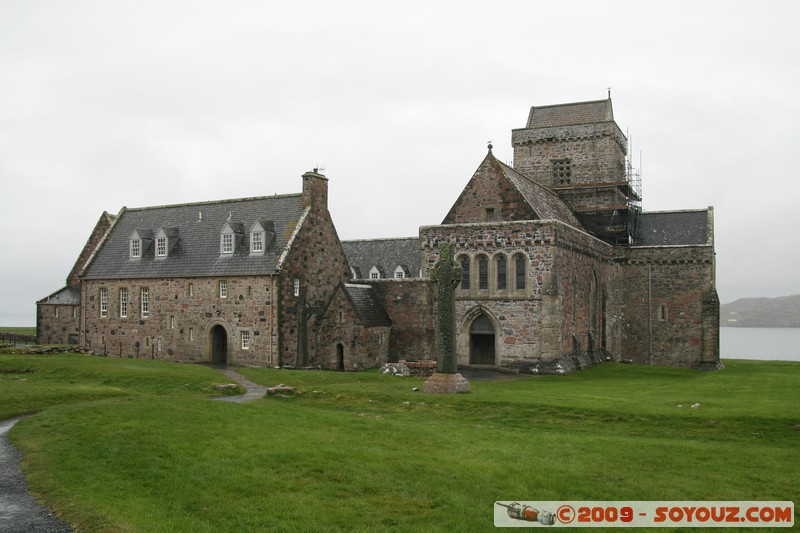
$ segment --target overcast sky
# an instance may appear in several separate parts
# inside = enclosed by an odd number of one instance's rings
[[[35,325],[35,301],[59,289],[103,210],[299,192],[302,172],[321,166],[329,178],[330,209],[341,239],[416,236],[420,225],[439,224],[483,158],[490,139],[499,159],[512,163],[511,129],[524,127],[531,106],[604,99],[610,86],[616,122],[631,137],[635,166],[642,166],[644,210],[715,208],[717,287],[722,303],[745,297],[800,294],[800,243],[796,211],[800,206],[797,159],[800,146],[800,3],[796,1],[505,1],[399,2],[355,1],[1,0],[0,5],[0,284],[0,326]]]

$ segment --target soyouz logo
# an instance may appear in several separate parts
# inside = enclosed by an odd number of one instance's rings
[[[496,501],[494,507],[494,526],[499,527],[794,527],[794,503],[789,501],[590,501]]]

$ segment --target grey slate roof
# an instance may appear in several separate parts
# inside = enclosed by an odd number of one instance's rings
[[[343,284],[344,291],[352,303],[359,317],[359,321],[361,325],[370,327],[381,326],[391,326],[392,322],[372,287],[368,285]]]
[[[636,225],[636,236],[634,242],[635,246],[695,245],[704,245],[709,244],[708,220],[709,210],[686,210],[684,211],[654,212],[643,212],[638,217]]]
[[[540,128],[613,121],[613,111],[610,99],[603,100],[533,107],[530,111],[526,128]]]
[[[248,198],[188,204],[130,209],[123,209],[108,237],[83,275],[84,279],[110,279],[247,275],[274,274],[280,258],[303,213],[300,194],[276,196]],[[154,236],[160,228],[176,228],[178,242],[165,258],[155,258],[155,243],[143,251],[141,259],[130,259],[129,254],[129,239],[135,229],[152,231]],[[250,256],[248,231],[256,220],[274,221],[275,237],[263,254]],[[241,242],[232,255],[220,255],[220,233],[226,222],[243,231]]]
[[[393,277],[396,266],[402,266],[409,273],[410,277],[418,278],[420,274],[420,249],[418,237],[409,238],[394,238],[367,240],[342,241],[342,246],[351,268],[355,270],[360,279],[368,279],[370,270],[374,265],[385,270],[386,276]]]
[[[38,301],[37,304],[66,305],[80,305],[80,287],[76,286],[67,286]]]
[[[520,192],[531,207],[541,219],[551,219],[556,220],[580,230],[585,230],[571,210],[557,194],[508,166],[498,160],[505,175],[515,186]]]

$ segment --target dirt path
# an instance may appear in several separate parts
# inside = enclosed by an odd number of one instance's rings
[[[69,525],[57,519],[53,513],[34,499],[30,492],[25,478],[20,468],[22,453],[10,444],[7,435],[12,426],[24,417],[18,417],[0,422],[0,533],[33,532],[64,533],[73,531]]]

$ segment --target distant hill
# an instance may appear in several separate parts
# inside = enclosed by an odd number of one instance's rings
[[[732,327],[800,327],[800,294],[786,297],[770,298],[744,298],[720,306],[720,325]]]

